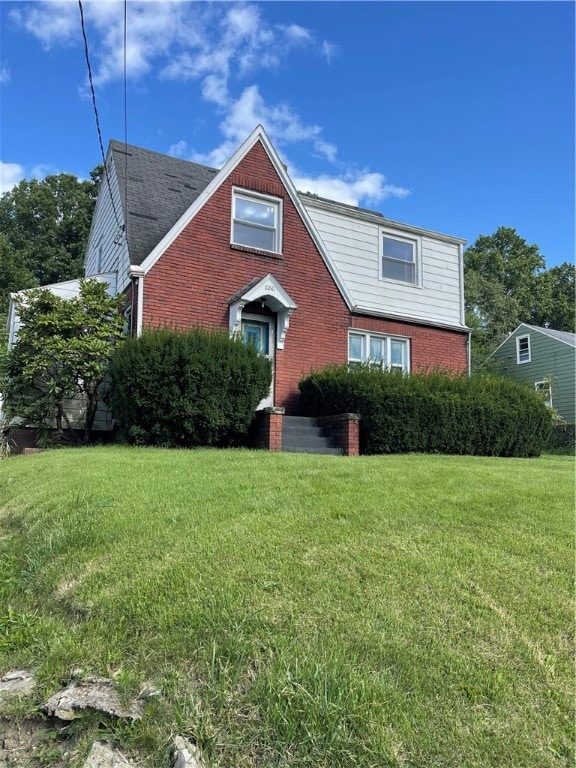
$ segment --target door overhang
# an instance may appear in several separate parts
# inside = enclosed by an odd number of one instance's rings
[[[230,299],[229,324],[230,334],[235,335],[241,333],[242,309],[251,302],[260,301],[270,310],[277,315],[276,349],[283,349],[286,335],[289,327],[289,321],[291,316],[298,307],[273,275],[269,274],[261,279],[256,279],[239,291]]]

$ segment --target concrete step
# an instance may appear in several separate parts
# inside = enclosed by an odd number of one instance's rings
[[[282,450],[286,452],[295,452],[334,455],[341,455],[341,450],[334,447],[331,440],[317,424],[315,419],[311,417],[284,416],[282,432]]]

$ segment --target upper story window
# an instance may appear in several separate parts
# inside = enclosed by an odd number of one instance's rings
[[[381,268],[381,274],[382,278],[395,280],[415,285],[417,281],[418,244],[416,240],[394,237],[384,232],[381,238],[382,247]]]
[[[409,343],[408,339],[361,332],[349,332],[348,363],[363,363],[375,367],[404,372],[409,372]]]
[[[281,253],[281,243],[282,207],[280,199],[267,197],[253,193],[235,191],[233,192],[232,229],[232,243],[276,253]]]
[[[516,337],[517,364],[527,363],[531,361],[530,337],[531,336],[527,335]]]

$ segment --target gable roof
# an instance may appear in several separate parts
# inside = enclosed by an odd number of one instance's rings
[[[139,266],[148,255],[218,173],[216,169],[113,140],[109,147],[109,153],[113,158],[127,233],[128,249],[131,264]],[[124,210],[127,202],[128,211]]]
[[[518,327],[524,327],[569,345],[569,346],[576,347],[576,333],[555,330],[548,328],[535,326],[526,324],[522,324]]]
[[[510,333],[507,337],[488,357],[491,357],[513,338],[519,331],[523,332],[527,331],[537,332],[550,338],[565,344],[571,347],[576,347],[576,333],[559,331],[543,327],[535,326],[524,323],[520,323],[515,330]]]

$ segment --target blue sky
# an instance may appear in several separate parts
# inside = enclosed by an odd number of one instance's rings
[[[135,2],[128,2],[128,142],[219,167],[258,123],[262,123],[285,161],[298,188],[377,210],[392,219],[473,240],[502,226],[514,227],[529,243],[538,243],[548,266],[574,260],[574,2],[287,2],[245,3]],[[2,190],[22,179],[65,171],[84,177],[101,160],[89,91],[77,0],[51,0],[47,2],[0,2],[0,152]],[[123,3],[84,0],[84,11],[104,143],[113,138],[124,140],[123,44]]]

